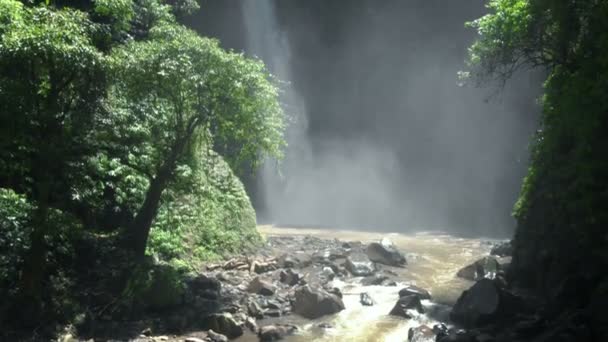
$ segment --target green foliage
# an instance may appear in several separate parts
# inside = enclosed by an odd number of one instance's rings
[[[18,273],[18,267],[22,262],[22,258],[29,245],[29,236],[30,230],[28,217],[33,209],[31,204],[24,197],[17,194],[10,190],[0,188],[0,250],[3,250],[0,254],[0,289],[12,289],[16,284],[16,276]],[[1,292],[4,296],[6,293]]]
[[[26,293],[22,298],[40,298],[40,306],[32,308],[56,315],[61,308],[76,308],[74,300],[84,301],[90,291],[97,294],[91,300],[96,306],[107,307],[108,292],[115,297],[120,291],[135,305],[160,308],[179,302],[183,275],[206,261],[242,251],[258,241],[254,211],[244,188],[234,173],[258,164],[266,157],[282,157],[284,121],[275,82],[261,61],[246,58],[243,54],[223,50],[216,40],[201,37],[178,23],[176,17],[196,11],[198,4],[195,0],[96,0],[89,2],[24,3],[14,0],[0,0],[0,251],[0,292],[10,303],[19,286]],[[140,264],[130,277],[122,277],[131,251],[125,242],[136,226],[149,227],[154,222],[147,253],[156,256],[161,265]],[[150,220],[139,220],[144,212]]]
[[[608,129],[608,41],[608,1],[493,0],[490,4],[491,13],[472,23],[481,35],[471,49],[471,76],[479,81],[494,78],[504,81],[521,66],[543,66],[548,73],[542,104],[541,128],[535,136],[532,145],[531,164],[513,213],[519,222],[515,240],[514,265],[520,279],[535,287],[543,289],[559,283],[559,279],[575,272],[586,272],[592,274],[608,266],[608,259],[604,258],[608,240],[605,228],[608,224],[608,214],[605,209],[608,205],[608,160],[604,157],[608,147],[608,139],[605,133]]]
[[[148,249],[148,253],[155,255],[161,259],[196,269],[201,263],[243,251],[260,242],[256,229],[255,213],[241,183],[234,175],[227,164],[217,155],[211,154],[194,177],[192,183],[187,185],[193,190],[187,192],[186,189],[176,189],[165,194],[162,205],[151,233]]]

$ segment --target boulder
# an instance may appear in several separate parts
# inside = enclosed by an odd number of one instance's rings
[[[507,241],[496,245],[491,249],[490,254],[491,255],[495,256],[504,257],[512,256],[513,248],[511,241]]]
[[[494,279],[500,270],[500,265],[496,258],[492,257],[485,257],[478,260],[472,264],[465,267],[458,271],[457,276],[464,279],[475,281],[486,278],[489,279]]]
[[[243,329],[241,325],[236,322],[236,321],[230,313],[221,313],[219,314],[214,314],[207,316],[204,320],[203,325],[204,329],[212,330],[216,332],[226,336],[231,339],[238,337],[243,335]]]
[[[302,278],[300,274],[295,272],[291,269],[285,269],[287,270],[282,270],[279,275],[280,281],[285,284],[292,286],[296,285],[300,280]]]
[[[294,294],[295,299],[292,305],[292,311],[306,318],[313,319],[321,317],[325,315],[336,313],[344,309],[344,305],[342,299],[320,288],[313,288],[308,285],[297,287]]]
[[[387,238],[383,238],[380,242],[374,242],[369,244],[366,249],[366,253],[370,260],[374,262],[391,266],[403,267],[407,264],[406,259],[396,248],[393,244],[391,240]]]
[[[373,275],[363,278],[360,283],[364,286],[366,286],[381,285],[384,281],[388,280],[388,277],[384,275]]]
[[[360,293],[360,303],[364,306],[372,306],[374,305],[374,301],[373,300],[369,295],[369,294],[365,292],[361,292],[363,293]]]
[[[206,341],[215,342],[228,342],[228,340],[227,336],[214,332],[216,331],[210,330],[207,333],[207,337]]]
[[[363,277],[372,275],[376,271],[376,267],[374,263],[369,258],[366,254],[360,252],[356,252],[349,255],[345,262],[345,266],[348,271],[354,276],[363,276]]]
[[[415,328],[410,328],[408,331],[408,342],[435,342],[436,336],[432,329],[425,325],[422,325]]]
[[[287,336],[291,335],[299,329],[295,325],[282,324],[279,325],[273,325],[265,326],[260,328],[258,334],[259,340],[262,342],[276,341],[282,339]]]
[[[507,291],[500,286],[496,281],[488,279],[482,279],[474,284],[471,288],[463,292],[461,296],[459,297],[450,314],[450,318],[456,323],[469,328],[482,326],[491,323],[503,321],[524,308],[524,303],[522,299]]]
[[[417,296],[420,300],[430,300],[431,298],[431,294],[426,290],[421,288],[414,285],[409,285],[399,291],[399,297],[410,296],[408,295],[413,295]]]
[[[273,295],[276,291],[276,286],[268,280],[263,279],[259,277],[255,277],[250,283],[247,289],[249,293],[254,293],[269,296]]]
[[[424,313],[424,310],[420,301],[419,297],[415,295],[411,295],[405,296],[399,298],[399,299],[393,308],[388,315],[403,317],[408,319],[413,318],[409,311],[414,310],[420,313]]]
[[[295,253],[293,254],[285,254],[281,255],[278,259],[278,266],[285,268],[303,268],[312,265],[312,257],[310,254],[302,253]]]

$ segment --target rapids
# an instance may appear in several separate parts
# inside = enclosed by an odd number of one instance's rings
[[[298,342],[311,341],[400,341],[407,341],[408,329],[423,324],[431,325],[448,320],[449,306],[453,304],[462,292],[472,285],[472,282],[455,277],[458,270],[490,252],[491,240],[481,239],[460,238],[439,232],[426,232],[414,234],[382,233],[320,229],[285,228],[270,226],[260,226],[259,230],[263,236],[309,235],[327,239],[339,239],[343,241],[359,241],[366,243],[379,240],[387,235],[406,256],[408,264],[406,268],[397,269],[399,282],[397,286],[362,286],[359,278],[351,278],[346,281],[334,280],[333,286],[340,288],[344,295],[343,299],[346,309],[337,314],[314,320],[305,319],[294,314],[282,317],[260,321],[260,325],[275,323],[290,323],[300,327],[299,334],[288,337],[284,341]],[[432,301],[422,301],[426,312],[410,320],[387,315],[398,299],[398,291],[406,284],[413,284],[430,291],[433,297]],[[359,302],[360,292],[367,292],[376,303],[372,306],[362,306]],[[245,335],[235,341],[244,342],[257,341],[257,336]],[[326,323],[330,328],[319,328],[320,323]]]

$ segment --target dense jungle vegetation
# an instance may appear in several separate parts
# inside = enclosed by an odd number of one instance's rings
[[[252,169],[266,156],[281,158],[284,123],[276,83],[261,61],[247,58],[242,54],[223,50],[216,40],[202,37],[179,23],[177,19],[199,9],[196,1],[164,2],[159,0],[33,1],[0,0],[0,251],[0,294],[3,298],[0,308],[2,322],[33,328],[45,322],[66,321],[86,310],[97,313],[112,301],[114,307],[138,302],[157,278],[170,279],[167,286],[180,287],[176,279],[205,262],[259,243],[254,210],[237,175]]]
[[[514,255],[511,276],[519,285],[541,294],[556,306],[556,311],[579,306],[587,310],[597,327],[607,326],[603,312],[608,296],[608,279],[605,272],[608,267],[608,160],[608,137],[605,132],[608,128],[608,2],[600,0],[566,1],[535,0],[493,0],[489,2],[490,14],[469,24],[478,30],[480,37],[470,49],[470,73],[463,75],[477,82],[497,81],[504,82],[515,73],[525,69],[536,68],[545,71],[544,95],[540,100],[542,107],[540,127],[531,144],[532,155],[528,173],[523,183],[520,197],[514,209],[518,224],[514,242]],[[575,292],[574,301],[564,301]]]

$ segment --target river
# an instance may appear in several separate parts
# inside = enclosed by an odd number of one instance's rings
[[[383,286],[362,286],[359,282],[360,278],[351,278],[346,281],[335,280],[333,285],[341,289],[346,309],[337,314],[314,320],[305,319],[295,315],[291,315],[257,322],[261,325],[273,323],[288,323],[298,325],[301,329],[298,334],[288,337],[285,341],[295,342],[312,341],[400,341],[406,341],[409,328],[425,324],[431,326],[440,321],[447,322],[448,310],[462,292],[472,285],[472,282],[455,277],[456,272],[461,268],[488,254],[491,247],[491,240],[483,239],[460,238],[439,232],[422,232],[414,234],[385,233],[321,229],[284,228],[271,226],[259,226],[259,231],[264,236],[308,235],[328,239],[336,238],[343,241],[360,241],[365,243],[379,240],[387,236],[406,256],[408,264],[406,268],[397,269],[399,283],[397,287]],[[426,312],[411,320],[393,317],[387,315],[398,298],[398,291],[407,284],[417,285],[430,291],[433,297],[433,301],[422,301]],[[369,293],[376,303],[373,307],[363,306],[359,303],[359,295],[362,291]],[[235,341],[244,342],[257,341],[257,336],[245,335]],[[318,328],[319,323],[328,323],[332,328]]]

